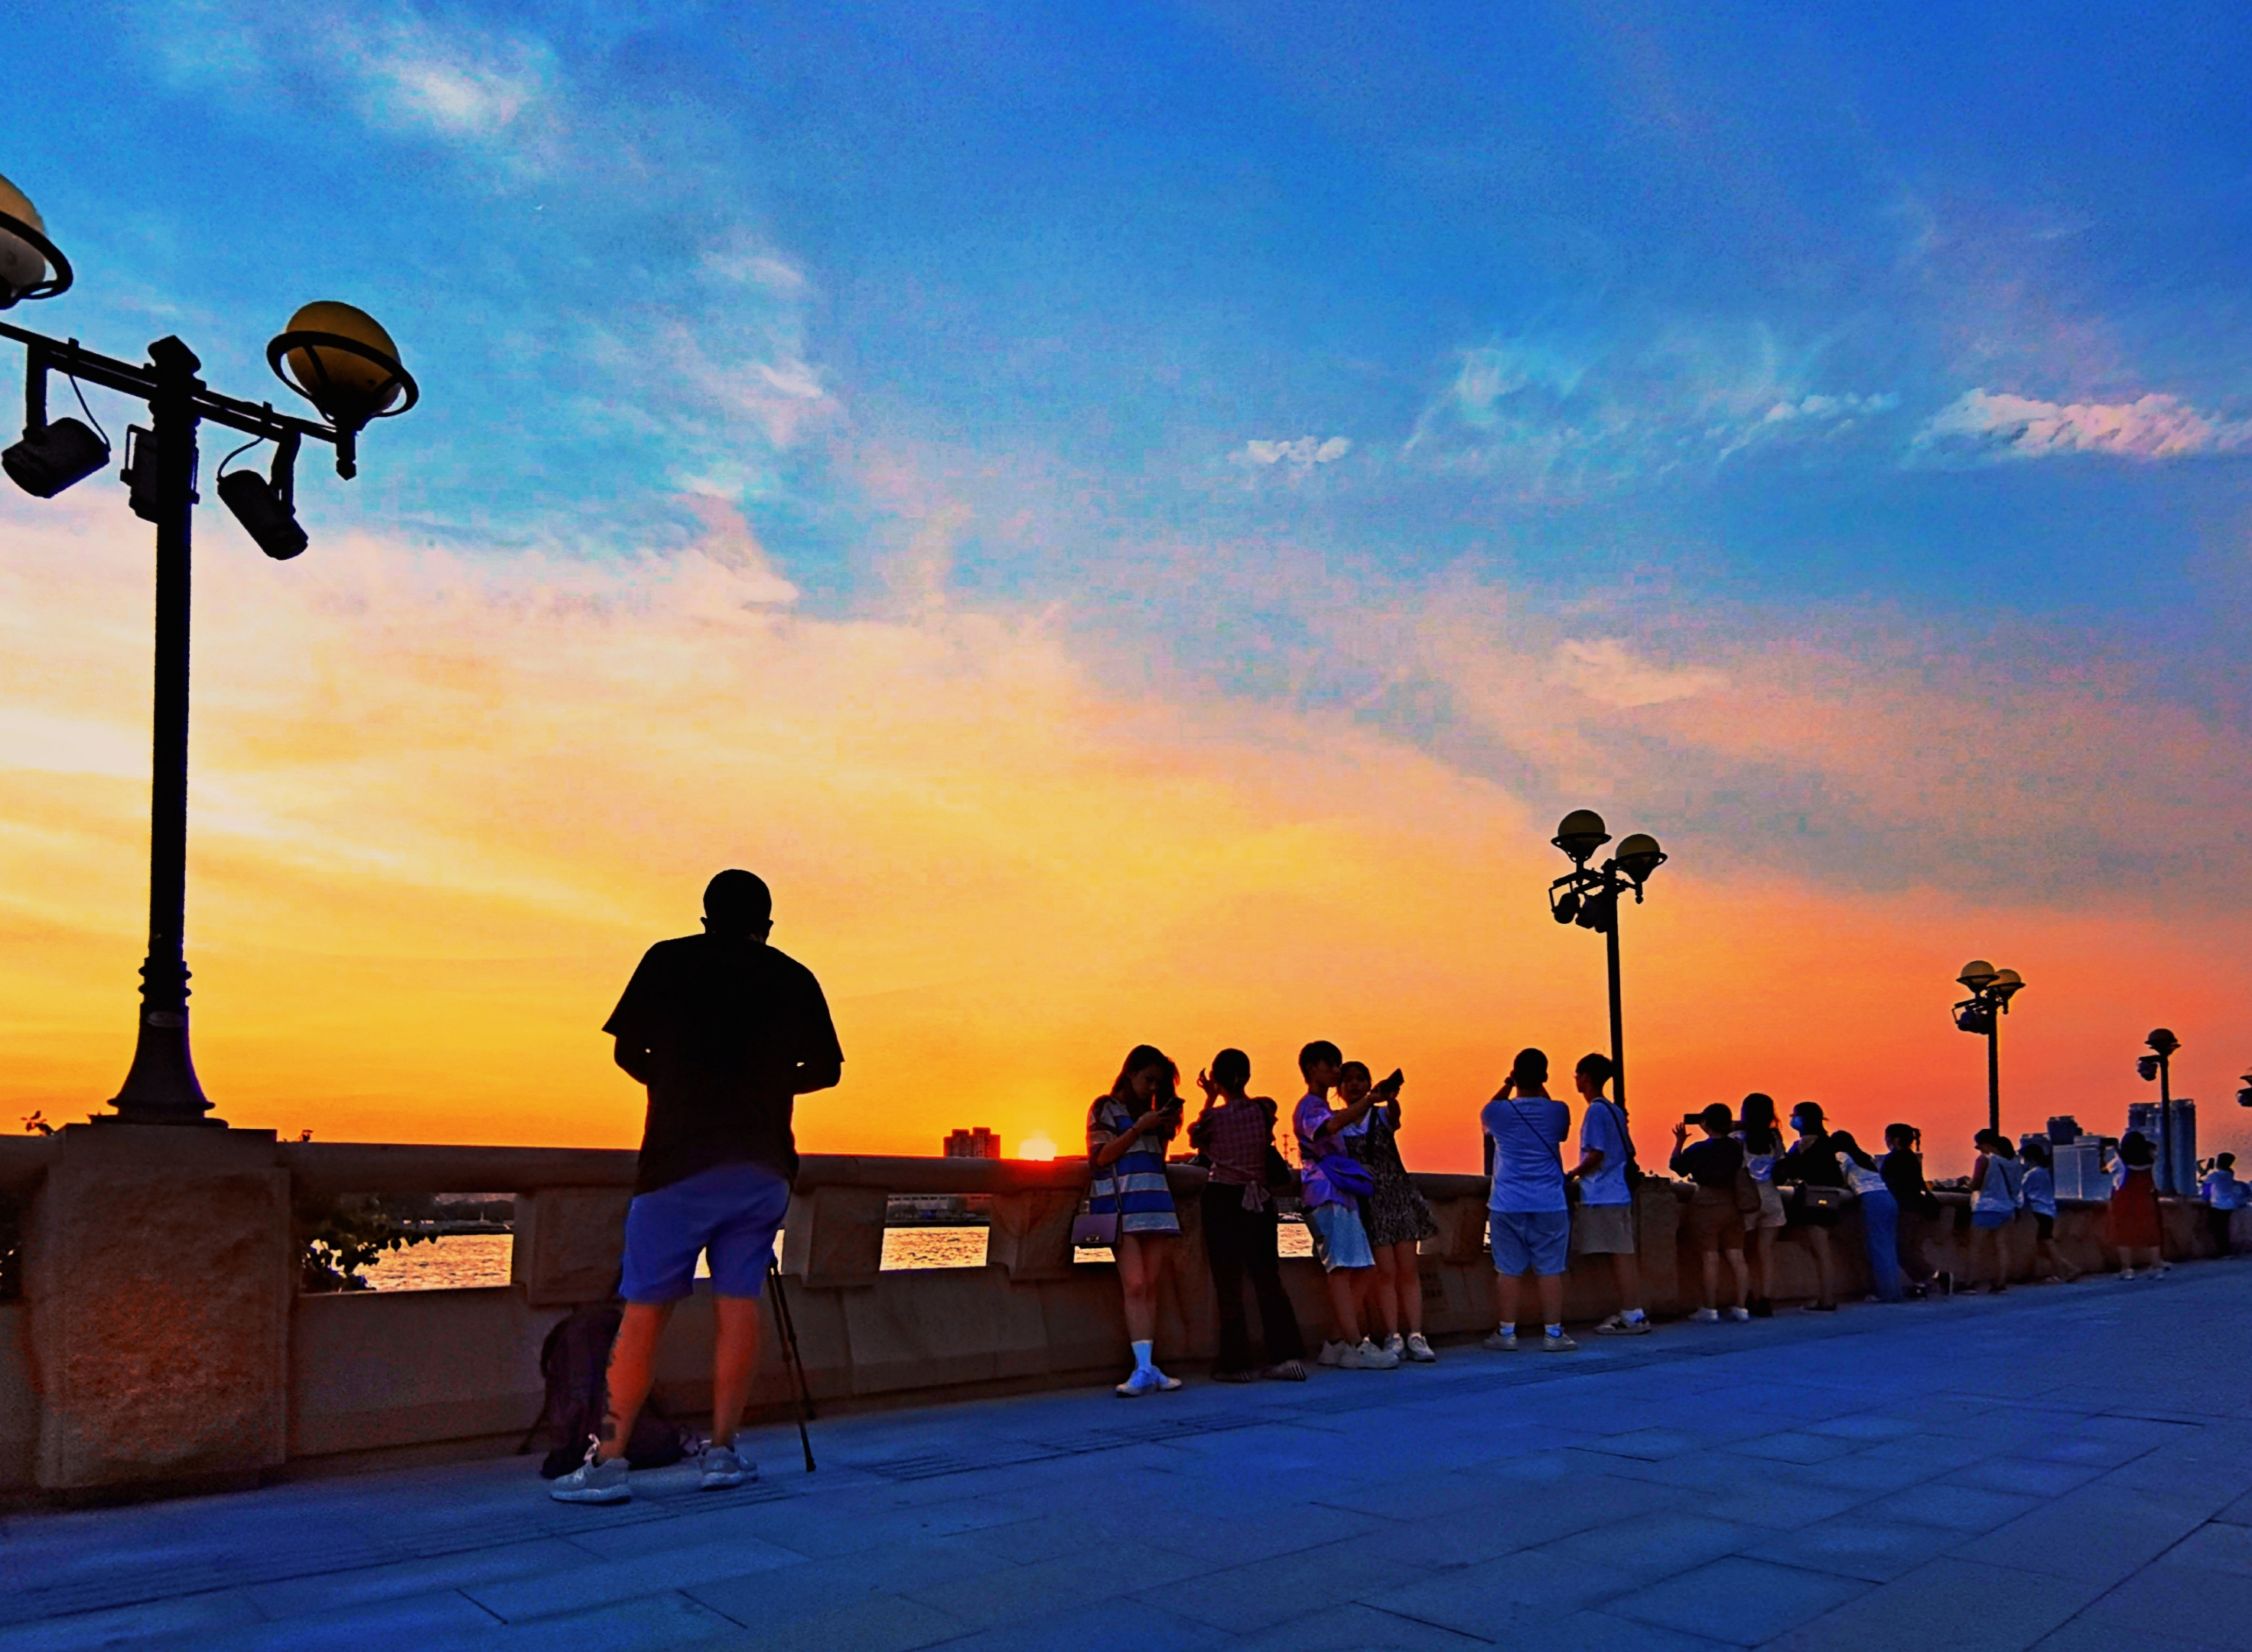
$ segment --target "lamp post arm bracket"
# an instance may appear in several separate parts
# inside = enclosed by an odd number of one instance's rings
[[[0,336],[24,344],[30,352],[31,375],[41,378],[50,370],[146,401],[158,392],[157,376],[147,367],[110,357],[80,345],[75,340],[60,341],[1,322]],[[198,419],[226,427],[245,434],[279,441],[290,435],[335,444],[340,437],[330,427],[277,412],[268,405],[254,404],[200,388],[192,396],[192,410]]]

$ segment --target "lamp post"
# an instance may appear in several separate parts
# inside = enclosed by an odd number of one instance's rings
[[[1954,1021],[1960,1031],[1986,1037],[1989,1098],[1989,1128],[1999,1134],[1998,1051],[1998,1019],[2007,1012],[2012,1000],[2026,983],[2014,969],[1997,969],[1984,960],[1975,960],[1965,965],[1957,979],[1971,995],[1953,1007]]]
[[[2158,1190],[2180,1195],[2186,1190],[2178,1184],[2170,1070],[2171,1058],[2182,1045],[2169,1028],[2154,1028],[2145,1038],[2146,1047],[2153,1053],[2137,1058],[2137,1073],[2145,1083],[2155,1079],[2160,1086],[2160,1142],[2158,1145]]]
[[[130,484],[132,510],[156,527],[156,558],[149,932],[136,1046],[130,1069],[113,1106],[127,1121],[180,1124],[212,1122],[191,1059],[184,940],[189,737],[191,534],[198,478],[198,427],[214,423],[275,448],[268,476],[247,470],[218,475],[216,491],[268,556],[287,560],[309,543],[294,514],[294,462],[304,440],[330,443],[340,478],[356,475],[356,435],[370,420],[407,412],[420,393],[386,333],[366,314],[341,302],[307,304],[268,348],[275,374],[325,417],[320,423],[213,392],[198,378],[199,358],[177,337],[155,341],[140,365],[2,323],[0,335],[26,347],[24,438],[0,455],[0,469],[33,496],[51,498],[108,463],[111,445],[97,423],[46,417],[49,374],[69,378],[85,413],[82,382],[145,402],[150,426],[129,429],[122,479]],[[0,178],[0,309],[60,295],[73,284],[73,272],[27,198]]]
[[[1588,863],[1610,837],[1602,816],[1592,810],[1580,809],[1565,816],[1552,843],[1571,860],[1574,870],[1553,881],[1548,889],[1549,910],[1556,921],[1596,931],[1606,937],[1613,1095],[1623,1106],[1626,1100],[1618,927],[1619,896],[1630,887],[1637,905],[1642,902],[1645,881],[1668,857],[1653,836],[1637,832],[1622,840],[1614,857],[1592,869]]]

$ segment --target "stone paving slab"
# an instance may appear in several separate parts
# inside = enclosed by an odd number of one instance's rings
[[[1855,1647],[2252,1649],[2252,1263],[2206,1263],[2164,1276],[1713,1327],[1671,1324],[1651,1337],[1558,1356],[1447,1348],[1439,1366],[1384,1373],[1319,1371],[1307,1385],[1203,1384],[1128,1406],[1097,1390],[822,1420],[819,1473],[803,1473],[793,1430],[762,1429],[750,1443],[768,1471],[759,1485],[707,1496],[687,1466],[637,1476],[631,1505],[587,1509],[553,1504],[526,1458],[382,1474],[112,1510],[20,1513],[0,1524],[0,1648],[413,1648],[641,1652],[689,1648],[925,1649],[1342,1649]]]

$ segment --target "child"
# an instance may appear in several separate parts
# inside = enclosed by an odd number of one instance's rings
[[[1748,1322],[1748,1272],[1743,1253],[1744,1214],[1736,1199],[1737,1177],[1744,1163],[1744,1144],[1732,1134],[1734,1120],[1727,1104],[1716,1102],[1705,1108],[1696,1120],[1706,1139],[1686,1147],[1686,1121],[1673,1128],[1674,1147],[1669,1168],[1694,1184],[1687,1215],[1692,1241],[1702,1260],[1702,1303],[1692,1316],[1697,1322],[1717,1322],[1721,1316],[1717,1305],[1720,1252],[1726,1250],[1734,1284],[1734,1301],[1727,1311],[1728,1319]]]
[[[1879,1162],[1880,1171],[1895,1202],[1898,1213],[1896,1254],[1899,1267],[1909,1282],[1908,1294],[1922,1299],[1934,1283],[1945,1294],[1952,1294],[1954,1281],[1951,1272],[1932,1270],[1923,1260],[1921,1246],[1914,1234],[1909,1219],[1932,1216],[1939,1207],[1926,1182],[1920,1147],[1920,1131],[1909,1124],[1894,1123],[1885,1128],[1887,1152]]]
[[[2035,1271],[2046,1283],[2068,1283],[2080,1277],[2080,1270],[2061,1255],[2054,1238],[2057,1211],[2054,1181],[2053,1155],[2048,1142],[2035,1136],[2025,1142],[2020,1152],[2026,1166],[2021,1188],[2026,1207],[2033,1214],[2037,1226]]]
[[[1372,1090],[1340,1110],[1331,1110],[1328,1094],[1341,1077],[1342,1056],[1336,1045],[1324,1040],[1308,1044],[1298,1059],[1308,1091],[1294,1111],[1294,1127],[1299,1146],[1306,1219],[1324,1274],[1339,1336],[1323,1348],[1319,1363],[1345,1369],[1394,1370],[1401,1364],[1399,1357],[1365,1337],[1358,1310],[1356,1274],[1374,1268],[1374,1259],[1359,1211],[1358,1194],[1373,1185],[1365,1170],[1352,1157],[1340,1138],[1341,1131],[1359,1121],[1374,1105],[1378,1093]]]
[[[2231,1230],[2231,1214],[2247,1203],[2248,1188],[2234,1174],[2235,1154],[2220,1153],[2201,1184],[2201,1196],[2207,1204],[2208,1228],[2219,1257],[2228,1258],[2234,1254]]]
[[[1979,1274],[1981,1253],[1991,1254],[1992,1271],[1989,1286],[1991,1295],[2006,1292],[2012,1265],[2009,1235],[2022,1202],[2022,1167],[2006,1137],[1993,1129],[1981,1129],[1973,1137],[1977,1154],[1970,1181],[1972,1196],[1972,1277]]]

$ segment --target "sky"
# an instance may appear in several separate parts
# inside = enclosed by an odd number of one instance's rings
[[[847,1056],[844,1085],[799,1105],[807,1150],[929,1153],[956,1126],[1072,1146],[1129,1045],[1156,1042],[1192,1073],[1231,1044],[1286,1098],[1308,1038],[1406,1072],[1404,1149],[1419,1169],[1476,1168],[1476,1110],[1526,1045],[1567,1062],[1606,1042],[1602,942],[1546,916],[1556,819],[1584,805],[1672,855],[1623,927],[1630,1105],[1652,1151],[1681,1114],[1761,1089],[1856,1129],[1919,1122],[1936,1170],[1961,1171],[1985,1108],[1984,1052],[1949,1021],[1959,966],[1985,957],[2028,980],[2002,1034],[2005,1125],[2121,1129],[2144,1032],[2171,1025],[2207,1145],[2252,1147],[2234,1094],[2252,1060],[2248,618],[2252,618],[2252,15],[2241,7],[1473,6],[457,5],[177,0],[11,10],[0,38],[18,76],[0,160],[77,266],[72,292],[8,317],[123,356],[176,331],[226,393],[280,402],[262,348],[303,301],[344,299],[390,329],[423,399],[365,435],[358,480],[300,469],[308,555],[270,564],[219,508],[199,513],[189,934],[199,1070],[229,1121],[328,1139],[631,1145],[641,1103],[598,1031],[645,945],[693,928],[705,878],[744,864],[776,890],[776,941],[824,981]],[[113,1095],[130,1054],[145,900],[150,546],[112,473],[51,501],[0,499],[0,1110],[78,1119]],[[98,389],[87,399],[115,437],[133,410]]]

